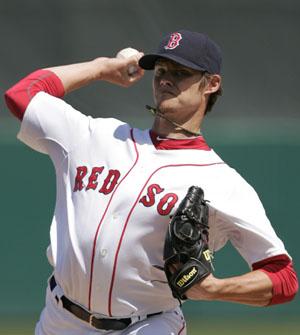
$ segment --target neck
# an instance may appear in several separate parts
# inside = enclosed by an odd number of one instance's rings
[[[153,108],[146,106],[155,116],[155,119],[152,127],[152,131],[161,136],[176,139],[185,139],[192,138],[196,137],[200,135],[200,124],[199,119],[197,122],[193,122],[193,120],[188,121],[183,124],[179,124],[169,119],[162,114],[158,111]]]
[[[200,129],[190,130],[187,128],[178,127],[172,124],[166,120],[162,118],[157,116],[154,121],[152,128],[153,131],[157,134],[163,137],[166,137],[176,139],[184,139],[196,137],[200,135]]]

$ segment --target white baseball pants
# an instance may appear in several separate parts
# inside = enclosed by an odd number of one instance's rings
[[[46,305],[41,314],[40,319],[36,326],[35,335],[102,335],[106,334],[113,335],[151,335],[155,334],[160,335],[186,335],[185,321],[181,309],[177,308],[148,318],[142,321],[137,322],[120,331],[111,330],[98,330],[78,318],[62,307],[61,303],[58,304],[48,286],[47,290],[46,301]]]

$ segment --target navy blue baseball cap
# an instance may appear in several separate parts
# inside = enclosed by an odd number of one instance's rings
[[[220,47],[205,34],[186,30],[178,30],[180,31],[170,33],[164,37],[160,44],[156,53],[151,54],[147,54],[140,58],[139,63],[140,67],[146,70],[154,70],[155,62],[160,58],[169,59],[187,67],[197,70],[207,72],[211,74],[220,74],[222,59]]]

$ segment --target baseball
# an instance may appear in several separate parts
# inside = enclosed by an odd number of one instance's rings
[[[116,56],[116,58],[120,58],[123,59],[128,58],[135,55],[139,53],[139,51],[133,48],[129,47],[124,49],[123,49],[118,52]],[[136,65],[130,65],[127,70],[129,75],[133,75],[138,70]]]

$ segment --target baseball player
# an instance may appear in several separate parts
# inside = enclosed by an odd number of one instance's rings
[[[267,306],[292,300],[298,289],[297,277],[289,254],[271,226],[256,192],[235,170],[230,167],[208,146],[200,132],[200,127],[206,112],[210,110],[221,91],[221,50],[206,34],[182,30],[168,34],[163,38],[156,53],[144,55],[140,51],[129,57],[117,58],[98,58],[88,62],[37,70],[8,90],[5,95],[7,106],[22,122],[18,138],[33,149],[50,156],[56,171],[57,194],[56,205],[50,231],[50,245],[47,251],[48,260],[53,267],[53,273],[49,279],[46,296],[46,304],[35,330],[36,335],[130,334],[147,335],[186,334],[186,326],[180,307],[185,299],[226,301],[257,306]],[[114,118],[94,118],[84,115],[62,100],[63,95],[99,80],[126,87],[136,83],[143,77],[144,70],[154,70],[153,87],[155,107],[151,109],[155,115],[152,129],[140,130]],[[216,278],[211,271],[212,254],[222,248],[227,241],[231,242],[248,264],[250,270],[245,274],[228,278]],[[170,265],[170,255],[181,252],[182,247],[185,252]]]

